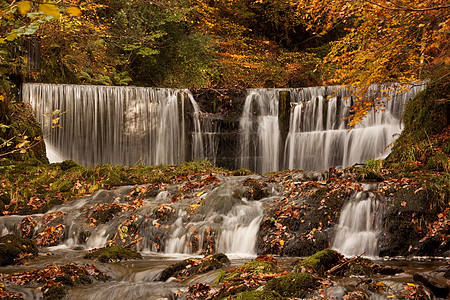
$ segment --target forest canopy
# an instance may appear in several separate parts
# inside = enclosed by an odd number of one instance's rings
[[[172,0],[168,1],[126,0],[8,1],[0,3],[0,72],[4,94],[22,81],[33,81],[58,83],[184,87],[297,87],[330,84],[345,84],[360,87],[363,92],[371,83],[394,82],[406,82],[448,76],[449,56],[450,6],[446,0],[384,0],[362,1],[335,0],[331,1],[309,0],[288,1],[284,0]]]

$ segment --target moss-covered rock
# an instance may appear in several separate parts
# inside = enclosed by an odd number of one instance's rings
[[[180,279],[184,279],[197,274],[205,273],[212,270],[221,268],[230,263],[228,258],[225,254],[219,253],[208,255],[201,259],[190,258],[176,263],[171,265],[167,268],[163,270],[159,277],[159,281],[165,281],[171,277],[174,277]]]
[[[349,267],[345,272],[345,276],[371,276],[373,273],[372,268],[368,265],[360,263],[352,263]]]
[[[282,296],[287,297],[292,297],[301,298],[306,296],[310,290],[314,289],[317,283],[313,276],[308,273],[292,273],[276,278],[274,278],[267,283],[264,288],[265,291],[274,291]]]
[[[228,273],[221,275],[218,279],[219,282],[230,282],[240,278],[246,278],[255,275],[263,273],[273,273],[276,269],[276,264],[270,261],[250,261],[241,266],[242,267],[235,268]]]
[[[274,291],[270,291],[262,290],[264,291],[255,290],[253,291],[247,291],[236,294],[226,298],[228,300],[267,300],[286,299],[283,297],[278,293]]]
[[[142,255],[139,253],[130,249],[125,248],[117,246],[111,246],[93,250],[84,255],[84,258],[89,259],[94,259],[100,262],[105,262],[103,263],[111,262],[115,262],[123,260],[136,259],[142,259]]]
[[[330,269],[340,261],[343,256],[335,250],[330,249],[326,249],[316,253],[311,256],[297,262],[294,268],[295,272],[300,272],[304,268],[311,268],[317,273],[321,275],[325,274],[326,271]]]
[[[448,171],[450,157],[448,151],[448,141],[450,106],[450,102],[445,100],[449,98],[450,90],[450,85],[443,81],[438,82],[432,82],[428,85],[427,89],[416,95],[416,97],[407,103],[403,116],[405,127],[400,136],[394,143],[392,150],[386,161],[386,165],[395,168],[411,170],[421,169],[442,170]]]
[[[15,235],[10,234],[0,238],[0,266],[3,266],[13,264],[22,258],[37,257],[38,251],[36,244],[33,240],[25,238],[20,237]]]

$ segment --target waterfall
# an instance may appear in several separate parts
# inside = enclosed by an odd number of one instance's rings
[[[182,89],[36,84],[23,84],[23,101],[30,103],[46,135],[51,131],[52,121],[47,115],[58,109],[63,112],[60,119],[61,128],[57,130],[46,139],[48,155],[51,162],[71,159],[83,165],[92,165],[108,163],[115,165],[135,165],[177,164],[187,160],[208,160],[216,164],[217,155],[220,151],[219,166],[223,162],[228,167],[248,168],[260,174],[284,169],[325,170],[331,167],[343,168],[375,158],[385,157],[390,151],[389,147],[401,131],[401,117],[405,103],[425,87],[424,83],[415,83],[408,87],[398,84],[372,85],[365,97],[373,98],[375,104],[380,107],[379,112],[370,111],[362,121],[350,130],[347,119],[350,115],[353,104],[350,87],[335,86],[286,89],[248,89],[239,120],[235,119],[233,112],[214,114],[202,111],[190,91]],[[221,126],[229,122],[235,125],[239,121],[239,129],[225,125],[224,132],[220,132]],[[289,96],[280,98],[280,91]],[[231,148],[221,152],[222,147]]]
[[[251,169],[263,174],[269,172],[279,170],[279,152],[280,134],[278,122],[278,91],[269,89],[251,89],[246,98],[242,116],[240,120],[240,150],[239,167]]]
[[[178,218],[172,226],[173,230],[170,237],[166,243],[165,253],[172,254],[182,253],[183,254],[191,254],[201,250],[207,249],[210,244],[214,244],[217,252],[242,255],[255,255],[255,247],[257,235],[263,214],[262,203],[257,201],[248,201],[244,198],[240,199],[233,198],[232,193],[232,189],[230,185],[226,184],[213,190],[207,198],[209,203],[208,208],[202,212],[202,217],[186,223],[186,212],[183,210],[178,213]],[[228,207],[224,211],[221,209]]]
[[[382,225],[383,210],[380,202],[376,197],[374,193],[367,191],[360,191],[355,194],[343,208],[341,214],[337,228],[335,237],[332,248],[347,256],[352,256],[364,253],[364,256],[371,257],[377,257],[379,252],[378,247],[378,238]]]
[[[49,157],[56,160],[71,159],[83,165],[94,165],[100,163],[109,163],[115,165],[132,165],[139,163],[150,165],[163,164],[176,164],[186,160],[185,153],[185,136],[184,121],[185,117],[184,106],[185,96],[189,97],[195,111],[199,109],[189,90],[131,87],[88,86],[70,85],[36,84],[23,84],[23,100],[30,103],[43,129],[45,137],[51,130],[51,118],[45,116],[58,109],[63,112],[60,121],[62,128],[57,130],[46,139],[47,149],[56,156]],[[196,132],[201,129],[195,120],[194,138],[195,144],[202,148],[202,136]]]
[[[223,221],[222,230],[217,241],[218,248],[218,252],[227,253],[252,254],[256,254],[255,249],[256,239],[263,213],[260,202],[251,202],[245,201],[242,205],[234,206],[230,213],[225,216]]]
[[[405,103],[425,87],[423,83],[410,86],[406,91],[399,85],[372,85],[366,97],[374,98],[381,107],[381,111],[376,113],[372,111],[358,124],[350,130],[344,118],[349,117],[352,101],[349,88],[337,86],[304,88],[291,90],[291,96],[294,106],[291,111],[289,132],[286,139],[284,161],[285,167],[289,169],[320,170],[335,167],[345,168],[356,163],[361,163],[373,158],[384,157],[390,152],[387,148],[394,140],[396,135],[401,132],[401,116]]]

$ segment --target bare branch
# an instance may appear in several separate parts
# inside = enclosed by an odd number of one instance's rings
[[[396,7],[389,7],[369,0],[367,2],[371,4],[385,9],[397,11],[405,11],[422,12],[434,10],[448,9],[450,8],[450,4],[441,6],[430,7],[424,8],[418,8],[406,7],[402,6],[397,3],[391,2]]]

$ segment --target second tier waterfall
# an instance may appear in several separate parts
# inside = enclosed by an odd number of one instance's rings
[[[334,249],[347,256],[351,256],[363,254],[368,257],[377,257],[379,252],[378,247],[378,239],[381,228],[383,213],[383,209],[382,205],[373,192],[367,191],[360,191],[355,194],[343,208],[341,214],[335,237],[333,244]]]

